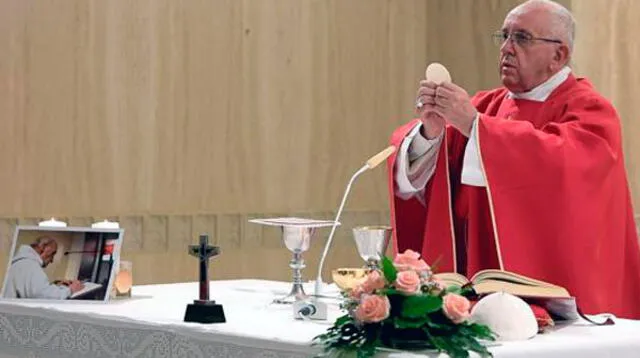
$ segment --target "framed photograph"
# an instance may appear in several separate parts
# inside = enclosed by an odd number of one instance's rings
[[[72,300],[108,301],[119,262],[124,233],[124,229],[118,228],[54,227],[30,226],[17,226],[15,231],[0,298],[5,299]]]

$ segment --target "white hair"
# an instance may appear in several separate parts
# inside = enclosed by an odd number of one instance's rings
[[[527,0],[527,1],[519,5],[510,12],[509,15],[516,15],[533,9],[540,10],[540,9],[549,11],[552,15],[553,19],[549,29],[553,35],[559,37],[562,41],[566,43],[571,54],[573,50],[575,35],[575,20],[571,12],[564,6],[554,1],[548,0]]]
[[[45,248],[57,243],[55,239],[51,237],[47,236],[41,236],[31,243],[33,244],[29,245],[37,251],[40,250],[44,250]]]

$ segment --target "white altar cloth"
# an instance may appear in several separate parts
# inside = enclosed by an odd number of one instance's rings
[[[336,303],[331,306],[329,321],[308,321],[294,320],[291,306],[270,304],[273,298],[288,293],[290,283],[255,280],[211,281],[211,298],[224,306],[227,323],[206,325],[182,322],[186,306],[197,297],[198,283],[134,286],[134,297],[103,303],[49,302],[25,300],[0,300],[0,357],[247,357],[311,357],[320,350],[310,346],[311,339],[326,330],[336,317],[342,314]],[[638,357],[640,350],[640,321],[618,320],[614,326],[597,327],[584,323],[577,323],[524,342],[507,342],[491,348],[495,357]],[[389,358],[416,357],[420,355],[405,353],[388,353]],[[309,294],[312,289],[310,285],[305,288]]]

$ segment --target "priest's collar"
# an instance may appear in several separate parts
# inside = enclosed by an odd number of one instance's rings
[[[566,80],[571,72],[571,68],[567,66],[561,69],[561,70],[551,77],[545,82],[541,84],[533,89],[527,92],[521,93],[515,93],[509,92],[509,97],[516,99],[524,99],[534,101],[542,102],[546,100],[552,92]]]

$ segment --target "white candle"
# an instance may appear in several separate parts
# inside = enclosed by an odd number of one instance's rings
[[[57,221],[56,219],[52,217],[50,220],[38,222],[40,223],[38,225],[42,227],[66,227],[67,225],[67,223],[61,221]]]
[[[120,227],[118,222],[112,222],[107,220],[103,220],[105,221],[97,222],[93,223],[91,227],[93,228],[106,229],[117,229]]]

